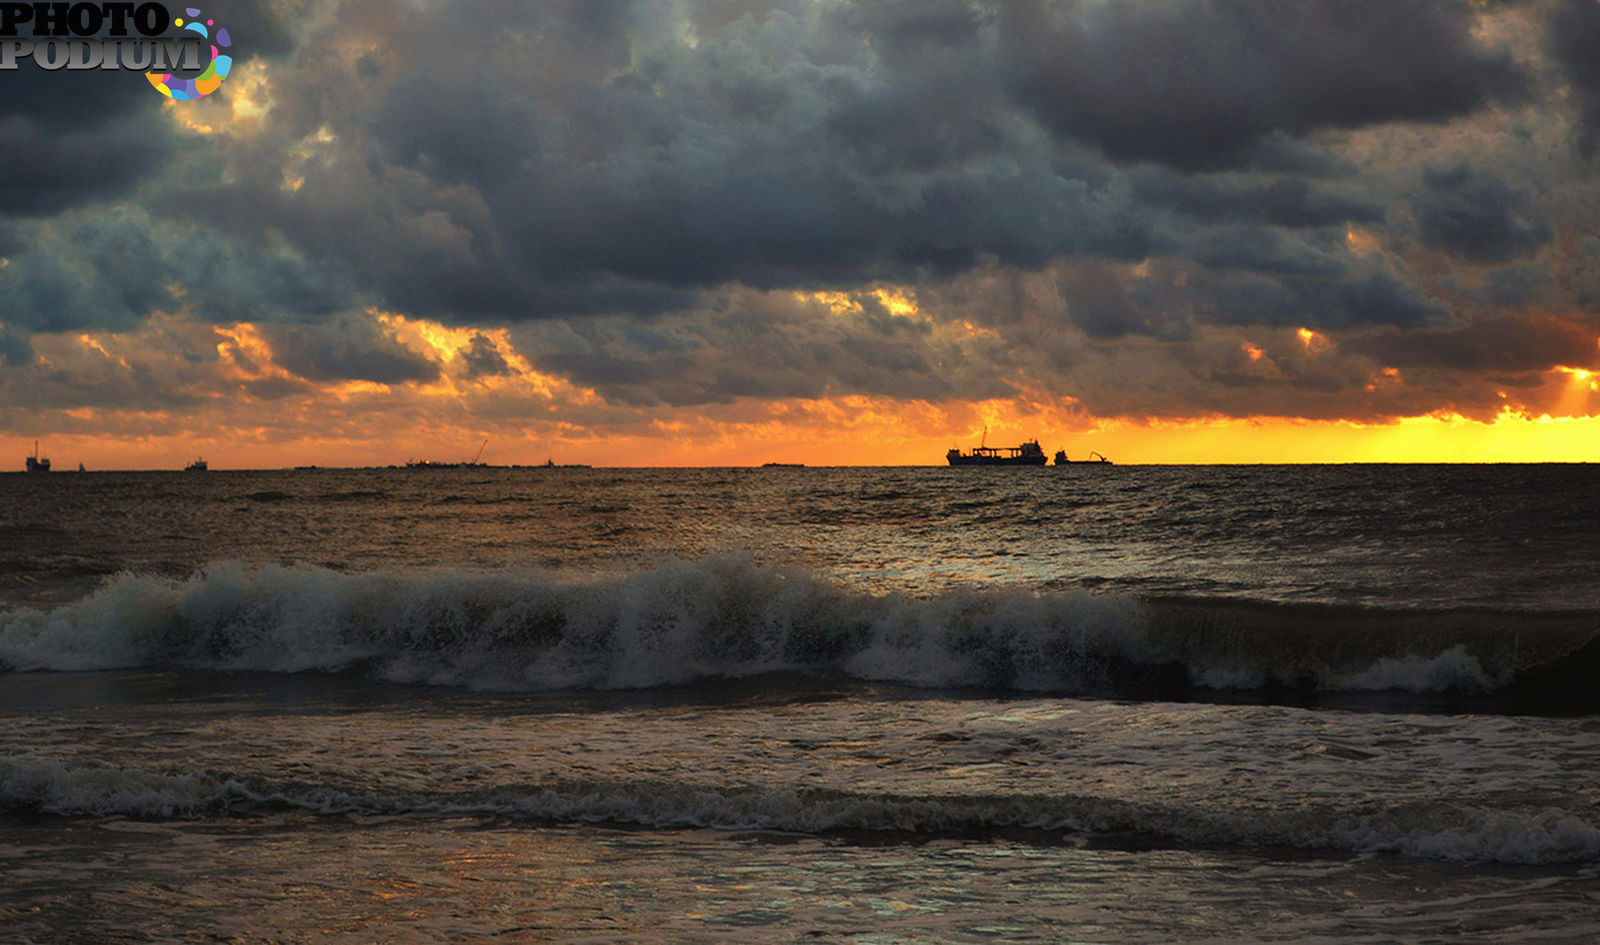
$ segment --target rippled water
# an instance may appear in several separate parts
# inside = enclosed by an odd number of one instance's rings
[[[0,859],[0,927],[24,941],[160,941],[196,937],[322,941],[588,940],[869,941],[1588,941],[1600,934],[1600,708],[1593,695],[1600,589],[1589,466],[1029,469],[478,470],[12,476],[0,480]]]

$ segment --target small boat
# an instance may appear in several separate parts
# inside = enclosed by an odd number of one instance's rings
[[[1112,464],[1110,460],[1098,452],[1091,451],[1088,459],[1078,460],[1070,460],[1064,450],[1058,450],[1054,457],[1054,464],[1058,466],[1091,464],[1096,465],[1104,464],[1108,465]]]
[[[1012,466],[1044,466],[1048,460],[1037,440],[1027,441],[1016,447],[986,447],[986,430],[983,444],[965,453],[953,447],[945,455],[950,466],[989,465]]]
[[[208,471],[208,462],[203,458],[197,458],[187,465],[184,471],[191,472],[203,472]]]
[[[457,462],[428,460],[411,460],[406,463],[406,468],[432,470],[470,468],[487,468],[488,464],[482,463],[481,458],[489,440],[485,439],[473,460]]]
[[[51,461],[47,458],[43,458],[39,456],[38,440],[35,440],[35,449],[33,455],[26,458],[26,471],[30,473],[46,473],[51,471]]]

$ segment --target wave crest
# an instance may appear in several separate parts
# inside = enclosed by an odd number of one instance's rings
[[[788,671],[917,685],[1071,692],[1185,688],[1238,689],[1284,686],[1326,690],[1490,691],[1556,668],[1593,664],[1597,622],[1591,615],[1383,611],[1211,601],[1165,601],[1012,588],[963,588],[926,599],[857,592],[804,572],[767,567],[738,555],[689,562],[673,560],[636,573],[573,579],[542,572],[381,571],[346,573],[308,566],[213,564],[184,581],[122,573],[82,600],[48,611],[0,610],[0,663],[14,671],[173,667],[284,672],[335,671],[362,665],[384,680],[524,691],[664,686],[708,678]]]

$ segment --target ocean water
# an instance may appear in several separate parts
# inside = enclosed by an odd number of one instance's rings
[[[1600,466],[1469,466],[340,470],[0,475],[0,941],[783,942],[1591,942],[1600,930]]]

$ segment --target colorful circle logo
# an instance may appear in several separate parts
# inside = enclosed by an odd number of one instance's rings
[[[231,39],[226,28],[214,26],[214,20],[208,19],[202,24],[197,18],[201,15],[200,9],[186,7],[185,12],[190,19],[176,18],[174,24],[214,42],[211,46],[211,61],[203,73],[193,79],[186,79],[167,73],[147,73],[147,79],[156,90],[174,100],[196,100],[217,90],[231,69],[231,56],[220,51],[231,47]],[[210,30],[215,28],[214,38]]]

